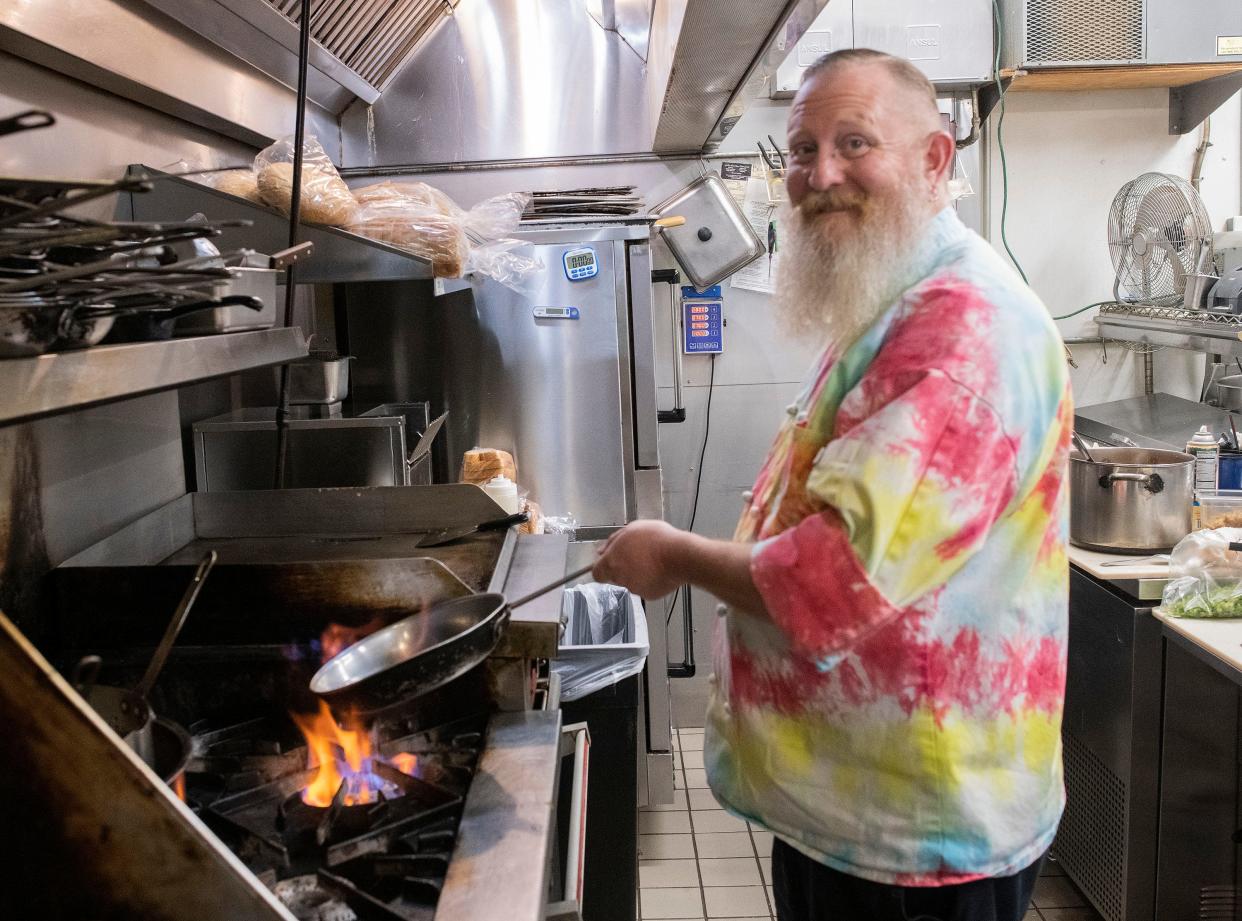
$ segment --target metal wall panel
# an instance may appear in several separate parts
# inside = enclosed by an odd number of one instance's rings
[[[851,0],[834,0],[826,6],[792,47],[786,45],[783,38],[778,44],[778,50],[786,50],[787,55],[778,68],[772,82],[771,98],[790,98],[795,94],[800,84],[803,72],[822,55],[855,46],[855,31],[853,5]]]
[[[1215,63],[1242,62],[1242,53],[1219,55],[1218,39],[1233,37],[1232,48],[1242,46],[1242,3],[1237,0],[1148,0],[1147,25],[1147,62],[1155,64],[1191,62],[1211,62]]]
[[[931,80],[939,84],[967,84],[987,81],[993,67],[992,16],[991,0],[868,0],[854,3],[854,46],[880,50],[910,60]]]

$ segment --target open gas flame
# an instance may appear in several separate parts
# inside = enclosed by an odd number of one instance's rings
[[[359,805],[399,797],[402,791],[399,786],[375,774],[374,765],[378,758],[370,732],[361,728],[347,728],[339,725],[327,705],[321,701],[316,715],[290,714],[306,738],[308,749],[308,768],[318,768],[317,773],[302,794],[302,801],[309,805],[324,808],[331,806],[340,791],[343,796],[343,806]],[[415,776],[417,768],[417,756],[403,753],[384,760],[403,773]]]

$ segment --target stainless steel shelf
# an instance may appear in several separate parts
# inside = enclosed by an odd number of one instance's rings
[[[202,213],[210,220],[250,220],[252,226],[226,229],[214,242],[221,250],[247,248],[270,254],[287,248],[289,235],[289,219],[275,210],[182,178],[165,176],[157,181],[152,191],[130,195],[134,220],[142,221],[182,221],[196,213]],[[430,261],[388,245],[332,227],[303,223],[300,232],[300,240],[314,243],[314,255],[298,263],[296,279],[300,283],[322,283],[401,280],[432,280],[433,271]],[[158,178],[162,172],[145,166],[130,166],[130,173],[141,172]]]
[[[1157,308],[1117,305],[1101,308],[1095,319],[1100,335],[1107,339],[1131,342],[1152,346],[1170,347],[1242,358],[1242,317],[1194,312],[1173,308]]]
[[[300,358],[307,354],[307,344],[298,327],[98,347],[21,359],[0,360],[0,424],[9,424],[95,405]]]

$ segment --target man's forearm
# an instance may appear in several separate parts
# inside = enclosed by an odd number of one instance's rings
[[[703,589],[730,606],[754,614],[763,614],[767,611],[763,599],[754,583],[750,569],[750,559],[754,544],[709,539],[688,532],[681,532],[669,548],[667,566],[682,575],[685,581]]]

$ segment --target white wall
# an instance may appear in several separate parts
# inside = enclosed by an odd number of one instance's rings
[[[1112,198],[1123,183],[1145,171],[1163,171],[1189,178],[1200,132],[1178,137],[1168,135],[1167,89],[1067,93],[1008,93],[1003,129],[1009,176],[1008,239],[1034,288],[1055,316],[1067,314],[1081,306],[1111,298],[1113,271],[1107,246],[1107,220]],[[1242,213],[1242,108],[1236,95],[1212,116],[1212,145],[1204,163],[1201,193],[1218,231],[1227,217]],[[1071,347],[1079,368],[1071,371],[1077,405],[1087,405],[1142,394],[1142,362],[1135,355],[1109,345],[1105,364],[1103,349],[1094,344]],[[1155,355],[1155,389],[1197,400],[1203,361],[1199,354],[1167,349]],[[1001,167],[996,148],[995,112],[988,133],[990,239],[1000,251]],[[1057,324],[1065,337],[1096,335],[1093,310]]]

